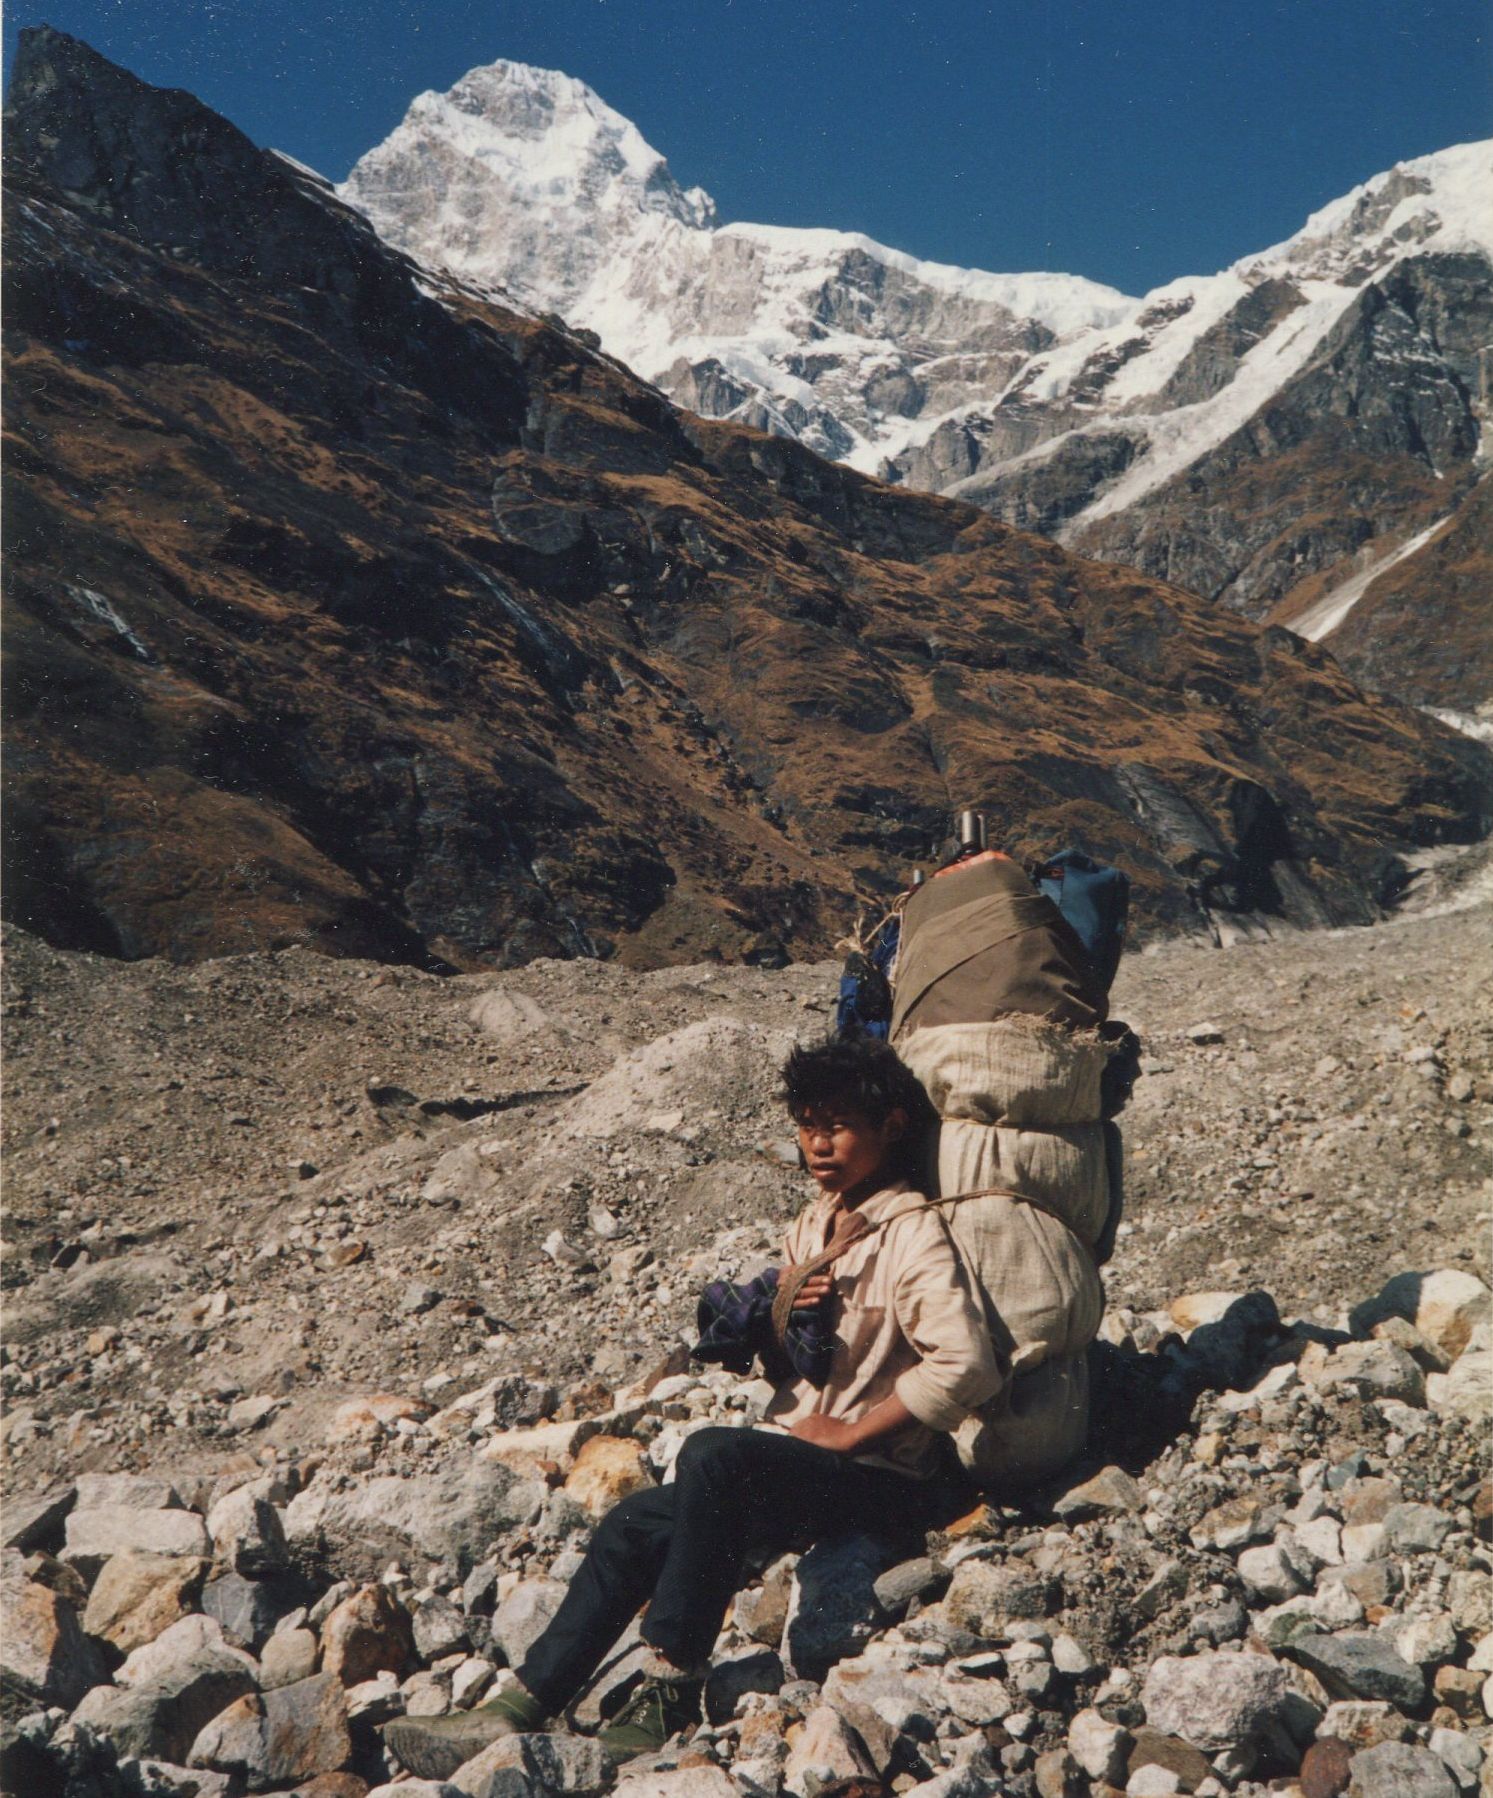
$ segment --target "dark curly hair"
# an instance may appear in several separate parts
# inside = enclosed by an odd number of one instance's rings
[[[927,1139],[938,1117],[921,1083],[886,1041],[870,1038],[833,1038],[814,1046],[795,1046],[782,1066],[780,1098],[796,1121],[811,1108],[840,1105],[857,1111],[879,1126],[896,1108],[905,1111],[909,1129],[893,1150],[894,1172],[906,1176],[921,1172]]]

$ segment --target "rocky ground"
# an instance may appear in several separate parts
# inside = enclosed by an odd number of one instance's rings
[[[703,965],[644,973],[579,961],[452,979],[286,951],[177,968],[62,953],[15,932],[7,945],[6,1461],[6,1791],[46,1793],[295,1791],[350,1798],[395,1776],[375,1729],[389,1715],[478,1702],[548,1613],[597,1515],[632,1483],[661,1477],[691,1428],[753,1418],[765,1388],[673,1361],[707,1274],[766,1261],[805,1191],[771,1087],[787,1044],[830,1025],[834,969]],[[622,1784],[633,1798],[811,1797],[836,1777],[941,1798],[1303,1789],[1306,1798],[1450,1798],[1477,1785],[1493,1692],[1493,1606],[1485,1445],[1492,1400],[1487,1215],[1493,1191],[1493,918],[1486,903],[1361,930],[1207,949],[1174,943],[1126,962],[1116,1003],[1146,1039],[1145,1073],[1126,1118],[1130,1207],[1113,1266],[1091,1459],[1021,1510],[980,1512],[924,1544],[837,1543],[765,1571],[730,1620],[704,1730]],[[616,1776],[582,1734],[513,1747],[458,1776],[458,1790],[525,1798],[597,1792]]]

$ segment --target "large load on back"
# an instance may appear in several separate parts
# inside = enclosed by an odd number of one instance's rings
[[[932,1099],[941,1120],[925,1184],[940,1199],[969,1273],[983,1298],[992,1340],[1011,1370],[1002,1391],[955,1437],[962,1461],[990,1491],[1013,1491],[1040,1482],[1081,1450],[1088,1422],[1087,1350],[1099,1330],[1104,1300],[1098,1270],[1112,1243],[1120,1195],[1119,1137],[1110,1119],[1129,1089],[1119,1074],[1135,1039],[1108,1021],[1107,974],[1058,907],[1013,860],[982,848],[970,826],[965,854],[912,892],[902,906],[889,1021],[890,1039]]]

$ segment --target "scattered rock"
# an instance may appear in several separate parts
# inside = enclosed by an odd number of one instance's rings
[[[323,1672],[336,1677],[344,1687],[356,1685],[383,1670],[402,1676],[414,1655],[414,1643],[409,1615],[386,1586],[369,1584],[351,1594],[331,1612],[321,1630]]]
[[[1069,1522],[1112,1513],[1133,1513],[1143,1509],[1144,1499],[1138,1483],[1118,1466],[1109,1466],[1078,1485],[1071,1487],[1052,1503],[1053,1514]]]
[[[219,1566],[247,1577],[260,1577],[282,1571],[288,1563],[288,1549],[278,1512],[265,1494],[252,1486],[241,1487],[216,1502],[208,1512],[206,1522]]]
[[[229,1704],[254,1691],[253,1662],[221,1644],[199,1643],[193,1647],[186,1637],[179,1653],[139,1664],[136,1682],[93,1688],[75,1711],[72,1720],[109,1739],[119,1756],[185,1763],[197,1733]],[[164,1637],[135,1654],[146,1655],[160,1646]]]
[[[529,1649],[553,1618],[565,1596],[566,1588],[561,1582],[550,1579],[527,1579],[517,1583],[499,1605],[492,1620],[492,1636],[510,1666],[517,1667],[521,1665]]]
[[[791,1676],[820,1682],[834,1662],[857,1652],[875,1630],[879,1614],[874,1584],[890,1558],[886,1544],[862,1533],[823,1539],[800,1558],[795,1569],[782,1643],[783,1661]]]
[[[75,1566],[91,1582],[111,1556],[127,1551],[204,1558],[211,1555],[211,1542],[202,1518],[184,1509],[133,1509],[126,1505],[112,1505],[73,1510],[66,1519],[66,1533],[61,1559]]]
[[[382,1476],[353,1485],[341,1486],[335,1477],[318,1477],[289,1503],[284,1514],[284,1529],[292,1548],[318,1555],[354,1577],[375,1577],[391,1557],[415,1554],[433,1561],[451,1561],[463,1572],[473,1566],[491,1541],[515,1525],[529,1521],[543,1501],[544,1488],[536,1482],[521,1480],[506,1467],[480,1461],[454,1465],[433,1476]]]
[[[262,1792],[341,1768],[352,1752],[342,1683],[329,1671],[262,1694],[249,1694],[230,1705],[201,1730],[192,1747],[188,1763],[243,1777],[251,1791]]]
[[[1286,1670],[1270,1658],[1246,1654],[1205,1651],[1191,1657],[1161,1656],[1148,1670],[1141,1698],[1151,1727],[1179,1738],[1208,1753],[1254,1749],[1282,1725],[1291,1707],[1292,1691]]]
[[[462,1612],[448,1599],[438,1593],[420,1601],[412,1612],[412,1625],[414,1648],[420,1659],[426,1662],[434,1661],[471,1645],[466,1620]]]
[[[1212,1768],[1202,1752],[1180,1738],[1146,1726],[1138,1726],[1126,1760],[1126,1790],[1130,1790],[1137,1775],[1144,1768],[1157,1767],[1171,1774],[1177,1782],[1175,1789],[1190,1793],[1212,1776]]]
[[[1382,1700],[1410,1712],[1418,1709],[1425,1700],[1426,1684],[1422,1671],[1404,1661],[1382,1637],[1367,1634],[1300,1636],[1289,1645],[1289,1655],[1312,1672],[1332,1697]]]
[[[83,1634],[72,1606],[47,1587],[17,1576],[0,1578],[0,1608],[5,1624],[0,1634],[0,1709],[8,1719],[43,1706],[57,1705],[70,1709],[105,1676],[95,1645]]]
[[[317,1635],[308,1629],[300,1628],[282,1631],[272,1636],[265,1645],[261,1657],[260,1681],[262,1689],[269,1690],[293,1684],[310,1677],[317,1669],[319,1646]]]
[[[61,1547],[66,1518],[76,1502],[77,1488],[73,1485],[64,1485],[40,1494],[6,1499],[4,1523],[0,1530],[0,1545],[26,1555],[39,1550],[54,1554]]]
[[[801,1798],[813,1798],[825,1786],[836,1780],[877,1777],[876,1770],[859,1738],[833,1708],[821,1704],[810,1712],[789,1754],[783,1773],[784,1787]]]
[[[1451,1362],[1463,1353],[1478,1325],[1493,1318],[1493,1294],[1483,1282],[1464,1270],[1445,1268],[1429,1272],[1399,1274],[1388,1281],[1377,1296],[1350,1314],[1354,1330],[1365,1331],[1386,1315],[1405,1318]]]
[[[984,1561],[966,1560],[956,1568],[943,1604],[951,1621],[974,1636],[998,1640],[1006,1635],[1012,1623],[1048,1617],[1056,1606],[1057,1590],[1054,1580],[1022,1566],[997,1566]]]
[[[559,1798],[591,1798],[605,1789],[612,1777],[612,1767],[600,1743],[593,1738],[557,1733],[507,1736],[494,1742],[460,1767],[451,1777],[452,1786],[470,1798],[515,1798],[526,1790]],[[516,1786],[515,1776],[527,1783]]]
[[[82,1627],[91,1636],[104,1640],[125,1655],[160,1636],[167,1628],[198,1608],[210,1563],[204,1559],[127,1550],[110,1558],[103,1566],[89,1596]]]
[[[1075,1715],[1068,1728],[1067,1747],[1074,1759],[1091,1780],[1114,1786],[1123,1782],[1131,1738],[1128,1730],[1102,1716],[1097,1710],[1085,1709]]]
[[[900,1618],[912,1603],[933,1597],[947,1586],[949,1576],[941,1566],[930,1557],[922,1556],[896,1564],[879,1575],[873,1584],[873,1592],[877,1603],[884,1614],[891,1618]]]
[[[238,1573],[227,1573],[207,1582],[202,1591],[202,1610],[219,1623],[225,1638],[235,1645],[257,1653],[282,1617],[295,1608],[297,1588],[274,1581],[251,1580]]]
[[[1430,1750],[1392,1741],[1364,1750],[1353,1757],[1348,1789],[1349,1798],[1457,1798],[1457,1785],[1442,1760]]]
[[[1323,1389],[1349,1389],[1369,1398],[1389,1398],[1417,1407],[1425,1406],[1427,1397],[1426,1375],[1409,1353],[1389,1341],[1349,1342],[1329,1354],[1315,1372],[1308,1371],[1305,1377]]]
[[[1299,1775],[1303,1798],[1338,1798],[1348,1787],[1352,1762],[1356,1751],[1351,1744],[1335,1736],[1326,1736],[1313,1742],[1304,1756]]]
[[[741,1699],[750,1693],[775,1694],[784,1683],[785,1673],[783,1664],[777,1653],[765,1647],[750,1647],[729,1652],[714,1659],[705,1685],[705,1707],[707,1718],[713,1723],[725,1722],[735,1716]]]
[[[600,1518],[621,1499],[634,1492],[652,1487],[655,1483],[640,1444],[634,1440],[608,1435],[598,1435],[585,1442],[577,1454],[575,1464],[565,1482],[565,1490],[595,1518]]]

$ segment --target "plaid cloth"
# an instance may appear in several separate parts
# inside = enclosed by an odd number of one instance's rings
[[[728,1371],[744,1375],[750,1369],[754,1356],[760,1356],[770,1377],[782,1377],[787,1371],[782,1368],[783,1357],[773,1337],[770,1319],[780,1271],[774,1266],[744,1285],[724,1279],[710,1283],[701,1295],[696,1316],[700,1339],[691,1352],[692,1358],[718,1362]],[[786,1333],[787,1359],[791,1373],[821,1388],[828,1378],[837,1341],[819,1305],[793,1314]]]

